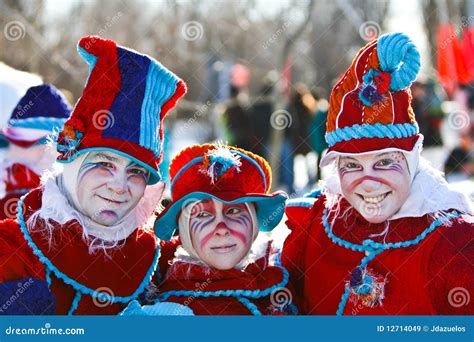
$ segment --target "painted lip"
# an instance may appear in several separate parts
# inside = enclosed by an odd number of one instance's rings
[[[223,254],[231,252],[237,247],[237,244],[229,244],[231,245],[226,245],[214,247],[210,247],[210,249],[219,254]]]
[[[126,203],[128,201],[118,201],[106,198],[99,195],[96,195],[96,196],[105,201],[109,203],[116,204],[117,204],[117,205]]]
[[[373,204],[380,205],[392,192],[393,191],[389,191],[378,195],[367,196],[356,193],[356,195],[360,197],[365,203],[369,204]]]

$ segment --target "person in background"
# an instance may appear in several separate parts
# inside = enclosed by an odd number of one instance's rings
[[[72,108],[61,92],[52,85],[44,84],[29,88],[26,93],[20,100],[14,110],[2,134],[9,143],[4,159],[0,166],[0,219],[15,218],[17,203],[20,197],[40,185],[40,177],[46,170],[50,170],[57,156],[54,146],[48,146],[48,137],[61,129],[69,116]]]

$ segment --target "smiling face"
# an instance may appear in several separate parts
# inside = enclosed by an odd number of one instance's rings
[[[225,204],[219,201],[212,199],[201,201],[192,206],[189,227],[191,240],[198,257],[209,266],[222,270],[226,270],[234,268],[248,253],[251,247],[253,231],[252,227],[253,223],[251,215],[247,207],[244,203],[236,204]]]
[[[408,196],[410,188],[410,176],[406,159],[402,152],[391,152],[387,153],[372,154],[357,156],[345,157],[340,157],[338,163],[338,171],[343,195],[354,208],[368,221],[372,223],[379,223],[385,221],[397,212],[406,200]]]
[[[80,168],[78,176],[77,194],[78,202],[82,212],[93,221],[102,225],[109,226],[116,224],[136,206],[143,195],[148,181],[149,173],[145,168],[135,163],[129,159],[107,151],[93,152],[85,159]]]

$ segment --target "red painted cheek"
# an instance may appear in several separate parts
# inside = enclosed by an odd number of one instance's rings
[[[201,240],[199,245],[200,245],[201,250],[202,250],[213,236],[214,236],[217,229],[222,228],[221,224],[225,224],[223,223],[219,223],[213,231],[205,235],[203,239]],[[243,244],[247,244],[247,237],[246,235],[242,233],[227,227],[228,231],[229,231],[230,235],[240,240]]]

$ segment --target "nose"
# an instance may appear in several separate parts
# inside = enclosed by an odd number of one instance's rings
[[[377,181],[369,179],[365,179],[361,184],[362,189],[367,193],[373,192],[377,190],[381,185],[381,183]]]
[[[115,193],[120,195],[126,193],[127,189],[127,181],[125,177],[115,176],[112,180],[107,183],[108,187],[108,189]]]
[[[215,231],[215,235],[219,236],[224,237],[230,234],[228,226],[223,222],[220,222],[216,227]]]

